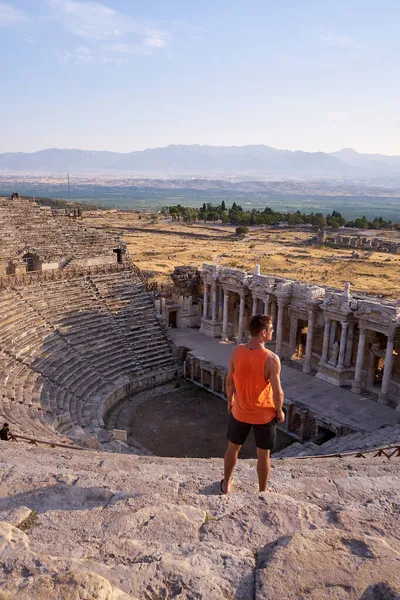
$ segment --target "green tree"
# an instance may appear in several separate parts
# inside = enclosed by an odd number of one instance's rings
[[[244,226],[238,226],[240,227],[236,227],[235,234],[238,236],[243,236],[248,233],[249,230],[248,227]]]

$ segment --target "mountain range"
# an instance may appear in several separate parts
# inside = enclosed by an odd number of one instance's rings
[[[377,154],[361,154],[352,149],[344,149],[334,153],[293,151],[277,149],[263,145],[231,146],[185,145],[170,145],[170,146],[126,153],[72,149],[48,149],[30,153],[0,153],[0,171],[46,173],[111,172],[130,173],[146,175],[177,174],[181,175],[212,174],[268,176],[275,175],[299,177],[370,177],[391,176],[400,177],[400,156],[389,156]]]

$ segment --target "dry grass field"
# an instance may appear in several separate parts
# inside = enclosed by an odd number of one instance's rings
[[[257,263],[261,265],[261,272],[294,279],[304,282],[342,288],[347,281],[351,282],[352,290],[392,298],[400,298],[400,255],[372,252],[367,257],[358,259],[352,258],[352,250],[323,247],[308,246],[307,242],[315,233],[291,230],[259,228],[252,230],[243,238],[236,238],[234,234],[235,228],[230,226],[194,224],[190,225],[162,220],[152,224],[148,215],[110,211],[84,217],[87,225],[118,231],[127,244],[131,258],[142,269],[154,271],[159,281],[166,281],[175,266],[188,264],[201,266],[202,262],[212,262],[231,267],[252,271]],[[388,237],[400,239],[400,234],[391,232]]]

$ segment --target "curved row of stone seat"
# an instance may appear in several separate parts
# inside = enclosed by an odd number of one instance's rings
[[[69,259],[70,261],[106,255],[109,259],[113,257],[113,249],[120,246],[120,240],[118,235],[97,229],[87,227],[84,222],[73,220],[62,211],[36,205],[28,200],[0,198],[0,221],[2,225],[0,233],[0,259],[6,260],[21,256],[21,249],[28,248],[34,248],[35,252],[43,259],[47,259],[51,262]]]
[[[0,392],[9,409],[15,404],[31,409],[33,401],[40,410],[40,421],[54,436],[54,429],[72,439],[81,439],[86,429],[102,427],[102,408],[109,397],[129,383],[154,371],[174,372],[176,363],[154,310],[152,301],[142,285],[132,273],[121,272],[110,275],[87,276],[29,286],[15,291],[5,290],[0,295],[0,348],[11,363],[5,366],[7,378],[0,378]],[[33,436],[38,419],[28,425],[24,419],[23,431]]]
[[[42,437],[47,439],[60,441],[60,437],[52,423],[46,418],[45,411],[41,401],[41,393],[44,381],[40,374],[33,371],[26,365],[1,352],[0,357],[0,388],[1,392],[0,407],[1,419],[10,423],[11,431],[35,437]],[[62,440],[69,443],[68,437]]]
[[[111,314],[115,317],[115,321],[124,330],[127,340],[136,353],[141,355],[141,365],[147,371],[153,370],[156,364],[168,368],[172,366],[171,350],[166,337],[159,324],[151,297],[145,290],[143,286],[131,287],[130,282],[132,275],[128,272],[121,272],[112,277],[108,274],[91,276],[92,281],[97,290],[99,296],[106,304]]]

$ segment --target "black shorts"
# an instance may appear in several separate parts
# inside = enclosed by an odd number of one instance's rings
[[[236,420],[231,413],[229,423],[227,437],[230,442],[236,445],[243,445],[252,427],[254,428],[254,435],[257,448],[268,450],[273,450],[276,442],[276,427],[277,421],[276,417],[264,424],[249,424]]]

